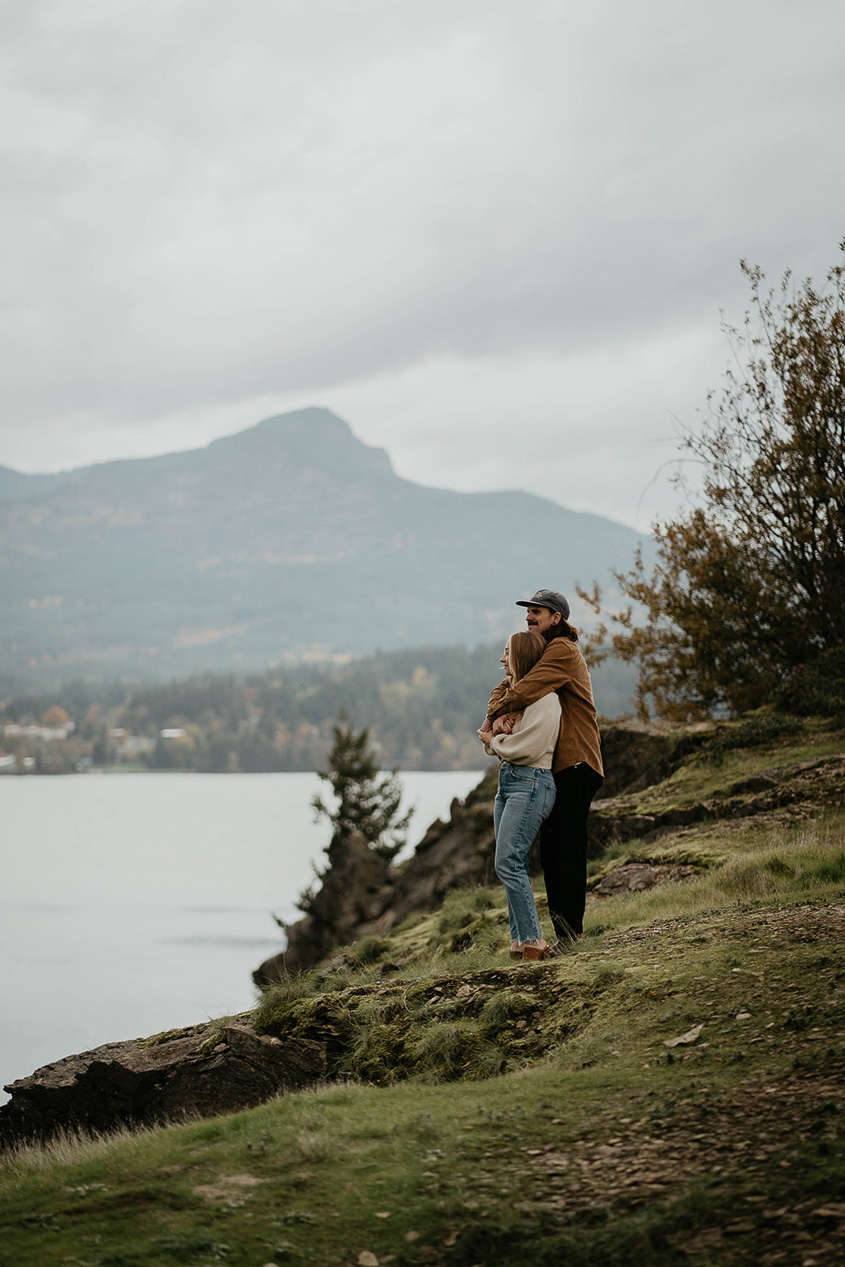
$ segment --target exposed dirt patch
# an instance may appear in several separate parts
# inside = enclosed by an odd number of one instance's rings
[[[548,1138],[536,1148],[523,1149],[526,1167],[531,1174],[530,1197],[515,1204],[523,1213],[541,1210],[563,1225],[590,1211],[605,1211],[609,1216],[676,1195],[696,1177],[719,1184],[730,1178],[740,1181],[742,1192],[726,1206],[724,1222],[698,1228],[691,1240],[679,1235],[676,1244],[684,1259],[725,1249],[732,1259],[744,1248],[762,1264],[841,1264],[845,1245],[845,1193],[790,1202],[788,1192],[789,1173],[795,1163],[795,1143],[811,1139],[822,1157],[845,1133],[845,1095],[841,1078],[819,1076],[753,1081],[721,1099],[695,1104],[683,1100],[673,1111],[671,1121],[644,1118],[625,1123],[611,1140],[595,1144],[586,1139],[564,1149],[554,1140],[554,1123],[547,1131]]]
[[[256,1176],[246,1173],[238,1173],[219,1177],[217,1183],[198,1185],[193,1188],[195,1194],[210,1202],[223,1204],[231,1206],[241,1205],[251,1189],[260,1185],[263,1181]]]

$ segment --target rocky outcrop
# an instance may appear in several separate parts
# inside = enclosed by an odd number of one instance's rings
[[[235,1112],[256,1105],[281,1092],[299,1089],[319,1081],[325,1076],[325,1045],[308,1039],[286,1040],[256,1034],[247,1015],[227,1022],[200,1025],[156,1036],[110,1044],[48,1065],[6,1087],[12,1099],[0,1108],[0,1144],[7,1145],[21,1139],[46,1138],[63,1129],[103,1132],[114,1128]]]
[[[411,913],[436,907],[446,892],[454,887],[494,881],[492,812],[496,786],[496,771],[489,771],[464,802],[453,800],[448,824],[437,820],[431,825],[411,858],[391,872],[385,866],[382,886],[373,883],[372,861],[380,862],[362,841],[344,854],[338,869],[331,865],[323,877],[322,888],[309,904],[309,912],[304,919],[287,927],[288,949],[262,963],[252,976],[258,987],[266,987],[289,975],[318,963],[332,950],[369,936],[387,933]]]
[[[328,853],[328,866],[321,876],[321,886],[300,899],[301,906],[307,911],[303,919],[285,927],[288,943],[286,951],[269,962],[276,965],[263,976],[262,985],[274,981],[317,963],[337,947],[354,940],[377,923],[389,898],[391,870],[390,862],[374,852],[358,832],[345,842],[333,841]]]
[[[609,843],[618,843],[708,821],[742,819],[776,814],[783,819],[815,815],[833,806],[840,806],[845,800],[845,760],[839,753],[827,756],[769,768],[750,777],[727,785],[712,796],[700,801],[653,808],[647,798],[631,793],[594,802],[590,818],[591,851],[596,857]]]
[[[686,864],[639,862],[635,861],[622,864],[594,880],[588,884],[587,901],[588,907],[595,898],[605,898],[624,893],[632,893],[642,891],[663,883],[694,879],[701,874],[701,868]]]
[[[713,731],[712,723],[690,724],[681,730],[664,723],[644,723],[631,721],[603,726],[601,738],[605,777],[601,795],[606,798],[639,791],[665,778],[678,766],[685,756],[699,747]]]

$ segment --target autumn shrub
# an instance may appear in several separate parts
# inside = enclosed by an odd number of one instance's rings
[[[653,525],[658,559],[650,572],[640,550],[629,573],[615,575],[629,608],[611,614],[613,635],[604,623],[584,646],[595,662],[610,652],[638,666],[637,709],[683,720],[721,712],[738,713],[772,703],[786,683],[790,709],[828,712],[841,706],[845,636],[845,354],[845,266],[832,266],[821,288],[808,279],[798,287],[787,272],[777,291],[764,292],[762,270],[743,261],[742,268],[751,286],[751,305],[741,329],[724,326],[734,353],[721,392],[711,394],[701,425],[682,434],[681,450],[703,475],[702,489],[690,491],[691,509],[673,520]],[[578,593],[600,615],[601,593]]]

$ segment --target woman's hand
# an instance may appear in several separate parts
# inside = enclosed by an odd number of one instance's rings
[[[511,715],[507,714],[495,719],[492,724],[492,732],[494,735],[505,734],[511,734],[513,731],[515,718]]]

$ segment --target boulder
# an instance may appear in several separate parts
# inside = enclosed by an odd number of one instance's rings
[[[281,1040],[256,1034],[247,1016],[220,1023],[208,1023],[155,1036],[109,1044],[47,1065],[4,1088],[13,1098],[0,1108],[0,1143],[6,1145],[22,1139],[43,1139],[63,1129],[104,1132],[112,1129],[225,1114],[257,1105],[275,1095],[319,1082],[326,1075],[325,1045],[309,1039]]]

